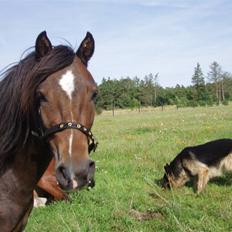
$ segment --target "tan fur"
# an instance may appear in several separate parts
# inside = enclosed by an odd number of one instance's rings
[[[196,189],[197,193],[199,193],[203,191],[209,180],[215,177],[221,176],[224,172],[231,171],[232,171],[232,153],[231,153],[222,160],[218,166],[218,167],[212,166],[214,167],[209,167],[205,164],[195,159],[195,154],[191,153],[192,160],[183,160],[183,165],[186,169],[190,170],[192,175],[197,177],[197,180],[195,184]],[[184,174],[181,174],[178,179],[178,180],[173,181],[173,177],[171,181],[171,182],[173,186],[179,186],[177,187],[183,186],[186,182],[186,178]]]
[[[186,175],[185,171],[182,171],[178,178],[175,178],[174,175],[168,175],[168,179],[170,184],[173,188],[177,188],[182,186],[187,182],[189,181],[189,177]]]

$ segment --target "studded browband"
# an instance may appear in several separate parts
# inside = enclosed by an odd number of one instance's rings
[[[62,122],[52,127],[47,129],[40,135],[37,132],[33,131],[32,130],[32,135],[33,135],[40,138],[45,139],[49,137],[58,132],[60,132],[66,129],[76,129],[80,131],[86,135],[88,139],[89,146],[88,151],[89,149],[89,154],[92,150],[94,151],[96,150],[98,143],[98,142],[91,131],[80,123],[72,122]]]

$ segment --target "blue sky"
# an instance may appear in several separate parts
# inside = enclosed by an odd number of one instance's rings
[[[232,0],[226,0],[99,0],[52,0],[48,1],[16,0],[7,1],[1,0],[0,5],[1,10],[0,19],[0,69],[11,63],[19,60],[24,50],[34,45],[35,39],[41,31],[46,30],[49,37],[54,45],[64,43],[64,39],[68,40],[76,49],[85,35],[86,31],[91,31],[96,41],[96,48],[94,56],[90,62],[89,69],[99,84],[103,77],[119,78],[128,76],[132,77],[137,76],[141,78],[150,73],[159,73],[159,83],[163,86],[175,86],[177,83],[187,85],[191,84],[191,78],[195,64],[200,63],[204,73],[207,74],[209,65],[215,60],[221,65],[223,70],[232,72]]]

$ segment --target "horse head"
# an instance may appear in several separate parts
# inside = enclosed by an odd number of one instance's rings
[[[95,161],[91,160],[89,155],[91,151],[96,148],[97,143],[91,131],[94,119],[95,109],[94,100],[97,94],[97,86],[91,74],[87,69],[88,62],[94,53],[94,37],[88,32],[75,53],[71,64],[63,68],[58,70],[47,77],[38,87],[36,93],[39,103],[38,110],[40,121],[41,136],[48,141],[56,161],[56,176],[59,184],[64,190],[78,189],[84,186],[94,186]],[[42,32],[37,38],[35,46],[36,59],[40,60],[49,55],[54,49],[45,32]]]

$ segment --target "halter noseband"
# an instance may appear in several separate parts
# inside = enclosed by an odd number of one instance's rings
[[[88,146],[89,154],[92,150],[94,151],[96,150],[98,143],[98,142],[91,131],[91,130],[87,128],[81,124],[74,122],[62,122],[52,127],[47,129],[44,132],[43,130],[40,136],[36,131],[32,131],[32,135],[33,135],[40,138],[45,139],[54,134],[58,132],[60,132],[66,129],[76,129],[80,131],[86,135],[88,139]]]

